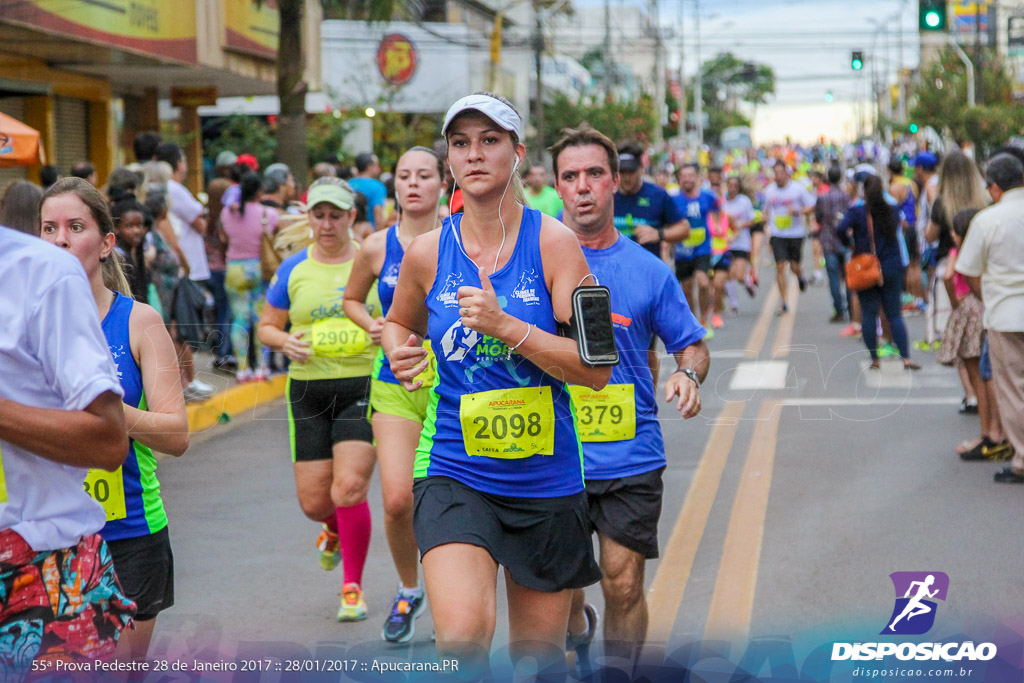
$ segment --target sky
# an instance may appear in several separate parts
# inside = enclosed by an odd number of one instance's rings
[[[798,141],[808,141],[823,136],[830,139],[849,139],[856,128],[857,111],[866,112],[873,58],[879,72],[894,82],[898,61],[899,29],[902,23],[903,67],[918,66],[917,0],[689,0],[659,0],[658,7],[661,24],[678,35],[682,8],[682,46],[676,39],[669,42],[669,66],[675,67],[682,51],[686,76],[693,77],[697,62],[696,15],[699,4],[701,19],[700,53],[703,61],[722,51],[732,51],[736,56],[772,66],[776,76],[776,92],[769,102],[753,111],[753,136],[758,143],[784,139],[787,135]],[[855,73],[849,65],[852,50],[863,50],[868,61],[864,70]],[[590,9],[603,7],[603,0],[574,0],[575,7]],[[613,6],[633,5],[647,8],[648,3],[640,0],[610,0]],[[826,91],[832,91],[834,102],[826,103]]]

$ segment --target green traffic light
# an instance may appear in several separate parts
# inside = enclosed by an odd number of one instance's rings
[[[909,125],[909,129],[910,133],[916,134],[917,133],[919,129],[917,124],[913,123]]]
[[[854,71],[855,70],[861,70],[863,67],[863,62],[860,60],[856,59],[854,60],[853,60],[851,65]]]
[[[928,27],[932,28],[936,28],[940,25],[941,21],[941,17],[938,11],[932,11],[926,12],[925,19],[925,23]]]

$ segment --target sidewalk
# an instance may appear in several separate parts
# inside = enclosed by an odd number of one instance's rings
[[[286,375],[282,374],[271,377],[269,381],[240,383],[235,380],[234,374],[215,370],[212,365],[213,359],[211,353],[197,352],[195,356],[196,378],[215,386],[218,392],[209,399],[187,403],[187,412],[190,433],[202,432],[252,410],[258,406],[268,403],[284,396],[286,388]]]

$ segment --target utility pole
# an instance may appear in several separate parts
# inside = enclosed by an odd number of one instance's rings
[[[666,79],[662,38],[658,10],[658,0],[649,0],[649,21],[651,21],[654,34],[655,62],[654,68],[655,88],[655,105],[654,110],[656,118],[656,124],[653,141],[656,146],[661,144],[663,137],[663,127],[664,123],[663,114],[665,108],[666,88]]]
[[[611,99],[612,93],[612,72],[613,62],[611,54],[611,30],[610,26],[611,22],[610,13],[610,0],[604,0],[604,84],[606,100]]]
[[[977,65],[976,98],[982,100],[984,99],[983,71],[983,55],[981,39],[981,2],[978,0],[975,3],[975,61]]]
[[[678,35],[679,53],[678,81],[680,94],[679,111],[679,118],[677,132],[678,136],[681,140],[685,138],[686,128],[686,119],[688,110],[687,99],[687,92],[685,86],[685,78],[684,61],[685,53],[684,36],[685,14],[685,4],[684,0],[680,0],[679,9],[679,37]]]
[[[898,96],[898,118],[901,123],[907,123],[906,89],[904,80],[903,63],[903,14],[901,9],[898,21],[898,65],[897,74]]]
[[[542,75],[542,62],[544,43],[542,25],[542,17],[540,4],[541,0],[534,0],[533,4],[535,19],[534,45],[536,77],[535,100],[536,100],[534,117],[536,132],[536,145],[543,160],[546,150],[545,141],[545,134],[544,111]]]
[[[695,94],[695,121],[698,143],[698,150],[703,146],[704,142],[703,107],[703,86],[701,52],[700,0],[695,0],[696,58],[697,64]]]

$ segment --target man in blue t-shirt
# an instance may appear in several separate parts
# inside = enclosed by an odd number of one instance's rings
[[[643,151],[639,144],[630,143],[619,146],[618,155],[620,185],[614,196],[614,224],[616,229],[643,246],[652,253],[661,257],[661,242],[673,244],[686,238],[689,230],[688,225],[665,190],[657,185],[643,180],[641,162]]]
[[[719,199],[712,191],[701,188],[699,168],[696,164],[685,164],[679,171],[680,193],[673,198],[676,205],[691,227],[688,238],[675,246],[675,264],[676,274],[691,309],[703,326],[707,328],[707,317],[713,305],[710,274],[712,267],[712,237],[710,229],[711,221],[719,221]],[[695,279],[697,284],[697,297],[693,297],[693,285]]]
[[[644,560],[658,556],[658,526],[663,494],[662,473],[666,464],[663,439],[657,417],[656,388],[649,353],[658,337],[675,357],[678,369],[665,380],[665,396],[685,420],[698,414],[701,407],[699,388],[708,371],[710,360],[702,328],[692,314],[669,266],[617,232],[614,221],[615,192],[619,183],[618,157],[610,139],[586,124],[569,131],[551,148],[557,189],[564,202],[564,223],[576,233],[592,271],[599,281],[610,288],[613,326],[620,359],[606,388],[596,392],[584,387],[571,387],[583,451],[590,518],[599,538],[605,613],[606,652],[630,658],[637,653],[647,631],[648,614],[644,598]],[[574,594],[566,646],[582,655],[595,635],[597,615],[580,590]]]
[[[384,217],[383,213],[387,198],[387,190],[385,185],[377,179],[381,172],[381,167],[377,156],[371,153],[361,153],[355,158],[357,176],[348,181],[353,190],[364,195],[367,200],[367,219],[373,224],[375,231],[383,227]]]

